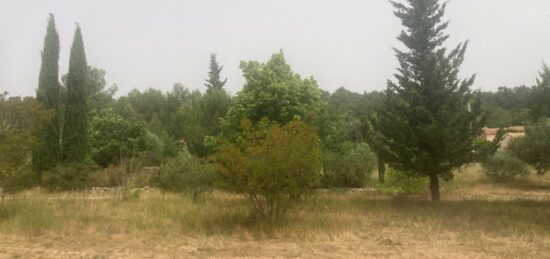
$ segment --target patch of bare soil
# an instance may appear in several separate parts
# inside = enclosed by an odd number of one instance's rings
[[[0,235],[0,258],[236,258],[395,258],[490,258],[517,257],[544,258],[549,256],[547,249],[550,245],[550,240],[521,240],[493,237],[484,237],[473,242],[453,233],[442,233],[435,238],[415,236],[396,230],[387,229],[376,235],[365,233],[349,233],[334,237],[328,236],[311,240],[283,240],[279,239],[257,240],[246,238],[189,238],[185,237],[169,239],[147,240],[125,236],[113,236],[104,240],[89,240],[85,237],[80,238],[40,237],[28,237]]]

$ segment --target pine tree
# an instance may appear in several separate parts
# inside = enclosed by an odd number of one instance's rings
[[[41,144],[33,151],[33,169],[39,172],[54,167],[61,157],[60,132],[60,102],[61,104],[60,87],[58,77],[59,70],[58,65],[60,47],[59,38],[56,28],[54,16],[50,14],[48,21],[46,36],[45,37],[43,50],[41,56],[41,68],[39,76],[39,82],[36,97],[37,101],[47,109],[51,110],[54,113],[51,121],[44,128],[40,129],[39,135]]]
[[[464,59],[467,43],[460,44],[449,53],[443,45],[448,37],[444,32],[449,23],[442,20],[446,6],[437,0],[405,0],[406,4],[394,2],[395,14],[406,29],[397,37],[408,49],[408,51],[395,50],[400,67],[395,75],[396,82],[388,81],[385,103],[378,115],[370,120],[372,129],[382,137],[384,157],[392,167],[416,176],[429,177],[432,200],[439,201],[439,178],[450,180],[455,169],[467,163],[470,158],[473,147],[473,139],[480,131],[484,121],[480,108],[479,98],[469,88],[474,83],[475,76],[462,80],[458,78],[459,69]]]
[[[65,160],[72,162],[81,162],[85,160],[89,152],[88,129],[88,92],[87,77],[88,69],[80,26],[77,25],[71,49],[69,65],[69,71],[67,77],[67,90],[65,104],[65,118],[63,136],[63,151]]]
[[[210,70],[208,74],[209,78],[204,81],[206,81],[205,86],[206,86],[208,91],[214,89],[221,90],[226,83],[228,79],[221,81],[220,76],[221,71],[223,68],[223,66],[219,66],[216,59],[216,54],[212,53],[210,56]]]

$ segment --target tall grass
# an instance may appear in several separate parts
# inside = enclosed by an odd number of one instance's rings
[[[37,235],[45,232],[45,231],[53,229],[61,223],[55,214],[49,203],[38,200],[31,200],[15,199],[0,202],[0,231],[11,233],[22,233],[26,234]]]
[[[445,201],[438,205],[434,205],[427,201],[411,199],[371,198],[362,194],[339,193],[333,192],[325,193],[309,199],[282,221],[275,224],[268,224],[250,210],[247,201],[233,195],[218,192],[202,203],[196,203],[187,198],[172,194],[153,194],[131,202],[119,202],[108,199],[50,199],[37,197],[33,198],[8,200],[0,203],[0,232],[35,235],[45,233],[72,235],[91,235],[108,236],[116,234],[156,237],[182,236],[197,237],[213,236],[267,238],[277,237],[294,238],[307,238],[321,235],[334,236],[355,231],[374,233],[385,228],[399,229],[422,235],[439,231],[449,231],[463,233],[477,233],[512,236],[517,235],[537,235],[550,236],[550,201],[485,201],[481,200],[455,201]]]

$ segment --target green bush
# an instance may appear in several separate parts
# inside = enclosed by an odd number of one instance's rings
[[[39,185],[40,181],[39,174],[31,170],[30,165],[27,164],[17,169],[6,171],[0,178],[0,187],[4,189],[5,192],[11,193],[21,191]]]
[[[254,127],[251,122],[246,120],[242,122],[243,135],[239,139],[238,143],[225,142],[213,158],[217,162],[221,176],[221,185],[228,190],[241,194],[251,201],[257,212],[266,219],[275,220],[280,218],[305,195],[313,192],[314,188],[318,186],[320,178],[321,162],[321,154],[318,135],[316,131],[305,123],[295,119],[283,127],[269,121],[264,119]]]
[[[541,119],[538,123],[531,127],[528,127],[526,131],[526,136],[523,138],[516,138],[512,143],[510,147],[514,154],[523,161],[535,167],[538,175],[544,175],[546,171],[550,170],[550,119]]]
[[[368,178],[375,166],[376,159],[375,156],[367,144],[363,143],[356,144],[349,142],[342,145],[339,151],[327,151],[323,153],[323,162],[324,166],[323,171],[323,175],[321,181],[323,187],[335,187],[352,188],[363,187]]]
[[[500,182],[510,181],[517,177],[520,177],[528,175],[527,165],[522,161],[511,153],[510,152],[500,151],[488,159],[482,164],[483,170],[489,179]]]
[[[127,119],[109,109],[96,113],[92,118],[91,123],[91,156],[95,163],[105,168],[111,165],[116,165],[121,162],[120,160],[125,157],[143,156],[149,164],[158,164],[162,158],[163,152],[161,140],[155,135],[148,131],[143,123]]]
[[[384,183],[379,186],[379,190],[384,193],[397,194],[414,194],[421,193],[425,191],[428,184],[428,180],[426,177],[412,176],[406,173],[390,168],[386,174],[386,179]]]
[[[178,156],[167,161],[160,166],[158,179],[159,187],[166,190],[188,194],[195,200],[200,199],[208,192],[212,191],[216,176],[216,174],[214,166],[203,162],[199,158],[192,156],[189,152],[185,151],[179,154]]]
[[[89,187],[93,184],[90,178],[90,175],[94,169],[90,166],[85,164],[75,163],[68,163],[59,165],[48,171],[42,172],[41,182],[42,186],[46,188],[51,191],[68,191],[81,190],[85,189]]]

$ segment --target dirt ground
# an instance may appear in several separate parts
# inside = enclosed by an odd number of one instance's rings
[[[213,238],[197,239],[183,238],[176,240],[162,240],[148,241],[124,237],[113,237],[109,240],[88,242],[86,238],[65,240],[62,236],[50,239],[43,237],[25,237],[1,235],[0,240],[1,245],[0,252],[0,258],[232,258],[236,257],[241,258],[491,258],[514,257],[546,258],[550,257],[548,251],[550,240],[511,240],[487,237],[479,241],[492,247],[478,247],[474,244],[464,242],[458,237],[450,233],[441,234],[437,240],[428,241],[411,239],[393,239],[389,237],[364,236],[351,234],[320,240],[262,240],[258,241],[250,240],[230,240],[222,238]],[[517,254],[515,249],[521,249],[525,245],[531,248],[529,252]]]

